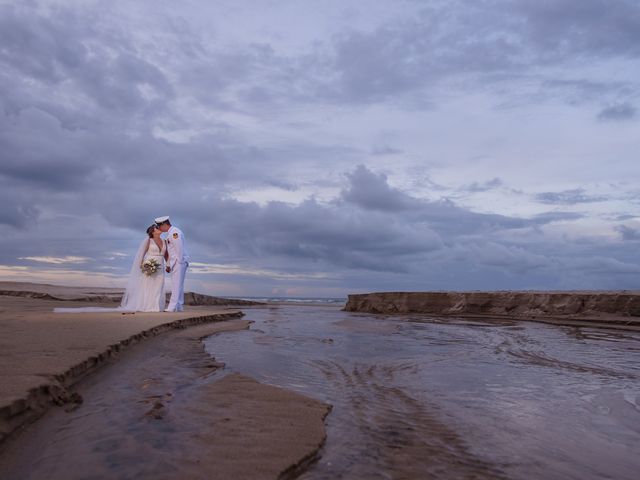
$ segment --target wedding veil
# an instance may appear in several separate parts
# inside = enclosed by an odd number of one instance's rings
[[[149,238],[145,237],[140,244],[135,256],[131,267],[127,284],[120,306],[115,308],[103,307],[89,307],[67,308],[54,308],[54,313],[76,313],[99,312],[134,312],[142,302],[142,274],[141,266],[143,259],[148,247]]]
[[[140,244],[132,264],[126,289],[122,298],[120,309],[127,311],[135,311],[141,303],[142,291],[141,287],[143,274],[141,267],[145,253],[147,250],[149,243],[149,239],[147,236]]]

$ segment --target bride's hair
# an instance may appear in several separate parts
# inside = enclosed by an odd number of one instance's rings
[[[151,238],[153,237],[153,232],[157,227],[157,225],[155,224],[153,224],[147,228],[146,232],[150,239]]]

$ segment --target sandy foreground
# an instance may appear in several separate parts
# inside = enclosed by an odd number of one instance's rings
[[[178,313],[137,313],[133,314],[111,313],[94,313],[60,314],[53,313],[53,308],[83,306],[81,302],[64,302],[15,297],[0,296],[0,435],[4,437],[24,422],[38,416],[50,404],[63,404],[70,400],[67,388],[125,347],[164,331],[183,326],[239,318],[242,312],[234,309],[193,307],[189,311]]]
[[[203,350],[201,338],[218,332],[248,328],[249,322],[241,320],[242,312],[233,307],[191,306],[183,313],[52,313],[55,307],[97,306],[96,301],[63,301],[0,294],[0,442],[3,448],[0,456],[11,455],[11,443],[16,441],[16,435],[53,405],[59,405],[71,411],[83,402],[73,386],[105,363],[111,363],[136,343],[164,332],[180,330],[175,334],[212,369],[218,367]],[[276,478],[284,472],[293,471],[314,456],[325,439],[324,420],[330,409],[328,405],[286,390],[262,384],[246,376],[229,375],[220,380],[204,386],[201,393],[205,401],[201,412],[208,448],[217,455],[208,458],[207,467],[233,474],[237,478]],[[52,290],[39,286],[40,291],[49,295]]]

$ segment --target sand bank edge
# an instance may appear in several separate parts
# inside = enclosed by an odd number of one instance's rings
[[[197,325],[243,317],[244,313],[240,311],[202,315],[176,320],[149,328],[109,346],[101,354],[91,356],[71,367],[62,373],[50,376],[47,380],[43,376],[43,383],[37,387],[31,388],[25,397],[13,401],[9,404],[0,405],[0,445],[21,427],[33,422],[46,412],[49,407],[56,405],[76,404],[83,400],[76,394],[69,392],[68,388],[103,365],[109,360],[114,359],[119,352],[146,339],[171,330],[181,329]]]

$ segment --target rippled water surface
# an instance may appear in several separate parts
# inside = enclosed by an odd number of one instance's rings
[[[501,321],[492,323],[422,317],[390,317],[342,312],[334,307],[287,307],[247,310],[247,318],[255,322],[249,331],[217,335],[206,340],[207,349],[231,371],[242,372],[264,382],[289,388],[328,402],[335,407],[327,420],[327,443],[317,464],[302,476],[306,479],[355,478],[509,478],[582,479],[599,478],[636,479],[640,468],[640,333]]]

